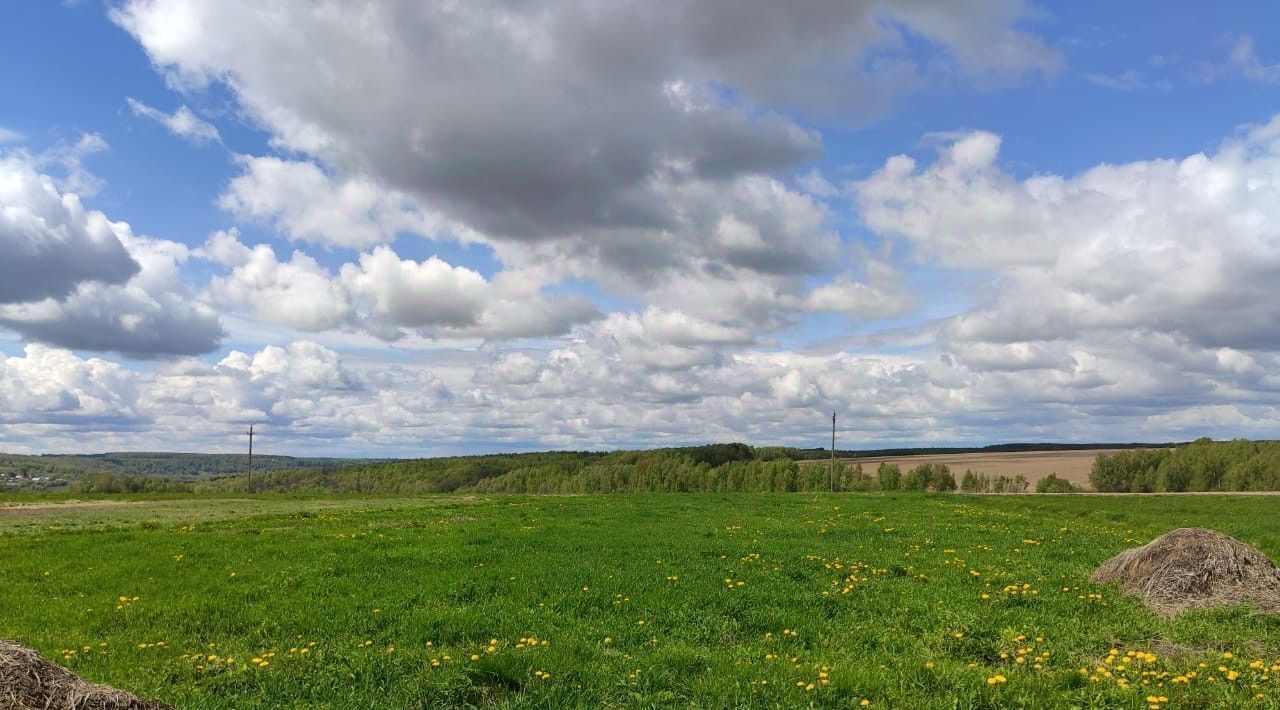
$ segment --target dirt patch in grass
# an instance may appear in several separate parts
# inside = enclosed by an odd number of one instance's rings
[[[60,513],[139,505],[141,501],[109,500],[97,500],[89,501],[70,500],[63,502],[50,503],[10,504],[0,504],[0,517],[40,517]]]

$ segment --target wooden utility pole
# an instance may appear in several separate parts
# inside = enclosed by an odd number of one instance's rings
[[[249,440],[248,461],[247,480],[249,494],[253,492],[252,483],[253,461],[253,448],[254,428],[251,424],[247,433]]]
[[[835,486],[836,452],[835,448],[836,434],[836,413],[833,411],[832,420],[832,438],[831,451],[830,482],[830,488],[833,493],[835,490]]]

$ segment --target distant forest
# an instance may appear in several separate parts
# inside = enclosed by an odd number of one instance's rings
[[[859,457],[920,454],[1129,448],[1112,455],[1099,455],[1090,478],[1099,492],[1280,490],[1280,442],[1243,440],[1220,442],[1203,439],[1187,444],[1002,445],[975,449],[904,449],[889,451],[836,452],[844,458],[832,471],[827,465],[799,465],[799,461],[830,456],[830,452],[782,447],[756,447],[735,443],[638,451],[526,453],[358,463],[310,470],[282,470],[255,477],[254,491],[386,493],[448,493],[779,492],[908,490],[986,492],[1025,492],[1031,487],[1024,477],[989,476],[979,471],[952,472],[946,466],[926,463],[907,470],[889,462],[869,471],[855,460]],[[249,483],[243,476],[196,483],[195,491],[224,492],[245,491]],[[1053,475],[1040,479],[1033,490],[1043,493],[1080,491],[1074,484]]]
[[[836,450],[837,457],[850,459],[878,457],[928,455],[952,455],[956,454],[1067,451],[1110,449],[1142,449],[1165,448],[1179,445],[1171,443],[1040,443],[1025,442],[989,445],[981,447],[916,447],[867,450]],[[831,457],[831,449],[807,448],[803,449],[790,449],[797,460],[825,459]]]
[[[775,446],[753,447],[739,442],[641,451],[591,452],[558,452],[455,457],[366,463],[306,471],[279,471],[254,478],[253,489],[260,492],[443,493],[450,492],[499,493],[723,492],[771,492],[908,490],[994,492],[1026,491],[1029,483],[1022,478],[989,477],[968,472],[961,483],[946,466],[927,463],[905,471],[890,463],[868,471],[855,461],[842,461],[833,470],[825,465],[801,466],[798,462],[817,458],[818,451]],[[196,484],[195,491],[230,492],[247,490],[248,482],[243,476]],[[884,456],[887,452],[836,452],[840,455]],[[916,449],[909,453],[936,453],[938,449]],[[1064,486],[1052,490],[1071,491],[1075,488],[1055,479]],[[1006,450],[989,447],[964,452]],[[1043,447],[1011,450],[1047,450]]]
[[[161,478],[176,482],[188,482],[243,473],[246,468],[246,454],[207,454],[138,452],[79,455],[32,455],[0,454],[0,479],[34,479],[39,477],[72,481],[90,476],[106,476],[133,478]],[[323,458],[302,458],[286,456],[254,455],[254,469],[262,471],[289,469],[311,469],[345,465],[358,462],[351,459]]]
[[[246,454],[216,454],[149,452],[119,452],[84,455],[68,454],[25,455],[0,453],[0,477],[20,476],[26,478],[41,477],[75,479],[91,474],[104,473],[127,477],[162,478],[183,482],[239,475],[245,472],[247,464]],[[394,465],[426,461],[456,461],[466,459],[502,459],[514,456],[551,456],[604,457],[608,453],[567,452],[542,452],[525,454],[501,454],[493,456],[467,456],[425,459],[380,459],[254,455],[254,470],[258,472],[289,470],[333,469],[371,464]],[[865,450],[836,450],[837,457],[844,458],[911,455],[1027,451],[1083,450],[1087,449],[1167,447],[1171,444],[1113,444],[1010,443],[979,447],[930,448],[926,447]],[[831,456],[831,449],[780,447],[760,447],[766,456],[804,460],[825,459]],[[696,446],[656,450],[661,451],[694,451],[705,448]],[[746,446],[741,444],[713,444],[708,446]],[[621,451],[613,453],[625,454],[645,452]]]
[[[832,485],[827,467],[800,467],[797,462],[802,456],[796,449],[780,447],[754,447],[737,443],[638,451],[594,452],[557,452],[469,456],[363,463],[316,470],[278,471],[255,477],[254,491],[403,493],[475,492],[480,493],[569,493],[826,490]],[[241,477],[204,482],[194,487],[197,491],[226,492],[247,490],[247,479]],[[860,466],[841,466],[836,486],[845,490],[854,485]]]
[[[1244,440],[1217,442],[1207,439],[1201,439],[1189,444],[1170,449],[1124,451],[1098,457],[1089,478],[1095,490],[1106,492],[1213,492],[1280,491],[1280,442]]]
[[[865,471],[857,458],[930,454],[1073,450],[1108,448],[1131,449],[1098,457],[1090,478],[1094,489],[1107,492],[1280,490],[1280,442],[1254,441],[1213,442],[1205,439],[1187,444],[1005,444],[976,448],[908,448],[836,452],[842,460],[833,471],[826,465],[799,465],[803,461],[829,458],[830,450],[770,446],[754,447],[739,443],[614,452],[567,451],[385,460],[254,456],[253,492],[317,492],[403,494],[464,492],[468,493],[759,492],[912,490],[984,492],[1023,492],[1031,488],[1026,478],[989,477],[980,471],[951,472],[946,466],[924,464],[908,470],[889,463]],[[0,456],[0,482],[36,476],[65,479],[68,489],[82,493],[182,492],[231,493],[248,491],[244,454],[112,453],[93,455]],[[1080,489],[1064,480],[1049,476],[1035,484],[1036,492],[1073,492]]]

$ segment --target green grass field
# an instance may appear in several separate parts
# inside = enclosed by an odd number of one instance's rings
[[[1229,608],[1162,621],[1114,589],[1088,584],[1090,570],[1116,552],[1181,525],[1211,526],[1280,556],[1280,518],[1274,498],[895,495],[699,495],[365,499],[162,500],[61,511],[0,511],[0,636],[32,646],[77,673],[185,708],[682,707],[1100,707],[1280,707],[1280,621]]]

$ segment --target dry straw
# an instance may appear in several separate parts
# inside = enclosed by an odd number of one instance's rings
[[[1164,534],[1143,546],[1123,551],[1098,568],[1090,579],[1096,583],[1120,582],[1124,592],[1140,597],[1148,608],[1160,615],[1170,617],[1187,610],[1249,603],[1260,613],[1280,613],[1280,569],[1264,554],[1255,548],[1228,536],[1203,528],[1181,528]]]
[[[33,650],[0,639],[0,710],[169,710],[166,705],[140,699],[133,695],[113,688],[88,682],[60,666],[42,657]]]

